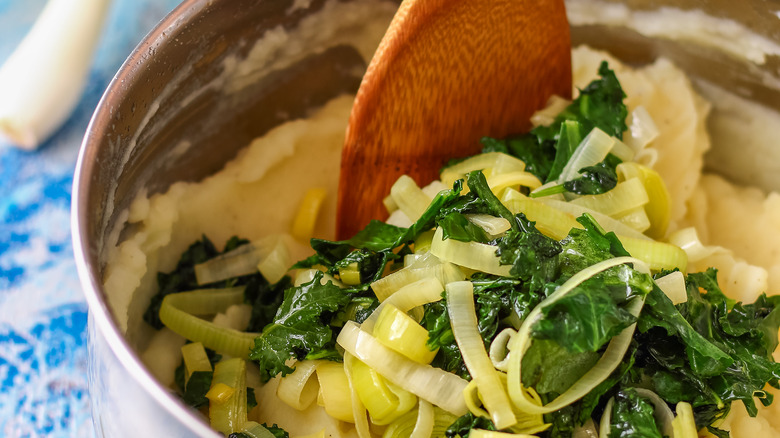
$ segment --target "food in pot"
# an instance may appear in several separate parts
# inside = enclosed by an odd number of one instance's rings
[[[333,205],[322,198],[334,198],[339,146],[350,104],[349,97],[333,102],[310,119],[278,127],[211,178],[199,183],[179,183],[165,194],[138,198],[128,214],[139,230],[119,246],[109,263],[105,285],[112,294],[120,283],[140,286],[142,299],[114,311],[129,316],[128,324],[146,324],[144,330],[157,329],[143,355],[148,365],[190,405],[207,411],[212,425],[222,433],[348,436],[490,436],[490,430],[550,436],[593,433],[694,436],[699,428],[718,434],[729,427],[735,436],[776,434],[776,404],[767,408],[780,368],[773,360],[778,326],[777,299],[763,294],[774,281],[768,260],[750,260],[741,248],[714,245],[732,239],[750,239],[754,231],[711,216],[720,203],[753,208],[756,223],[773,223],[777,195],[739,199],[739,189],[715,176],[700,177],[702,156],[710,144],[705,122],[709,106],[680,71],[664,59],[635,71],[601,53],[582,47],[574,52],[575,80],[581,91],[573,102],[557,100],[534,117],[535,129],[528,135],[482,141],[486,153],[446,166],[439,181],[422,188],[402,177],[388,196],[389,223],[376,222],[347,242],[327,241]],[[769,242],[779,234],[775,225],[761,231]],[[286,161],[274,154],[295,149]],[[304,246],[310,236],[314,254]]]

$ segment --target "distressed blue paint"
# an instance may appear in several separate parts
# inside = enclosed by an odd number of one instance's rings
[[[142,38],[165,14],[176,6],[179,0],[113,0],[86,88],[77,108],[61,128],[35,152],[18,150],[0,142],[0,437],[93,437],[86,374],[87,360],[86,337],[87,311],[76,276],[69,231],[69,210],[74,168],[79,147],[90,117],[105,88],[123,61]],[[6,59],[33,23],[45,0],[0,0],[0,64]]]

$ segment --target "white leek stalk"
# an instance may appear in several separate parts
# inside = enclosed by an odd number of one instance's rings
[[[664,292],[675,305],[687,301],[687,294],[684,276],[681,271],[675,271],[655,280],[656,285]]]
[[[416,423],[411,435],[410,438],[428,438],[432,436],[434,425],[434,410],[431,404],[424,400],[419,400],[418,414]]]
[[[381,303],[363,323],[361,327],[363,330],[371,334],[376,323],[383,310],[387,306],[393,306],[404,312],[408,312],[413,309],[423,305],[441,300],[444,287],[438,279],[434,277],[428,277],[405,286],[400,289]]]
[[[451,282],[464,280],[466,276],[458,267],[451,263],[439,263],[418,267],[418,262],[408,267],[401,269],[378,280],[371,284],[371,287],[380,302],[385,300],[405,286],[425,278],[434,277],[439,280],[443,286]]]
[[[650,201],[644,186],[639,178],[632,178],[617,184],[613,189],[602,194],[582,196],[571,201],[571,203],[583,206],[599,212],[606,215],[612,216],[619,215],[646,204]]]
[[[615,139],[598,128],[594,128],[585,138],[577,148],[570,159],[564,167],[557,181],[560,184],[572,180],[581,176],[580,169],[597,164],[604,160],[615,144]]]
[[[309,407],[316,398],[319,391],[319,383],[317,379],[313,378],[318,362],[310,360],[305,360],[297,363],[293,372],[281,378],[276,393],[278,398],[289,406],[299,410],[303,410]]]
[[[361,329],[352,321],[348,321],[344,326],[337,339],[337,343],[347,352],[377,371],[389,381],[427,401],[453,414],[460,416],[466,414],[467,410],[463,396],[463,392],[468,382],[452,373],[427,365],[419,364],[384,346],[375,338]]]
[[[443,261],[449,262],[467,268],[500,276],[509,277],[511,265],[500,265],[500,259],[496,254],[498,247],[473,241],[467,242],[463,242],[452,239],[443,239],[443,229],[439,227],[436,231],[432,240],[430,252]]]
[[[473,284],[467,281],[449,283],[446,287],[447,295],[447,307],[454,336],[463,357],[464,362],[477,387],[492,421],[498,429],[504,429],[516,423],[516,419],[510,405],[508,396],[498,374],[485,350],[484,343],[478,329],[478,322],[474,303]]]
[[[698,433],[693,414],[692,407],[688,402],[679,402],[676,406],[677,415],[672,424],[674,433],[672,438],[698,438]]]
[[[508,346],[512,339],[517,333],[513,328],[506,328],[497,334],[491,343],[489,350],[489,357],[495,368],[501,371],[506,372],[508,368],[509,358],[509,353]]]
[[[85,86],[94,50],[97,44],[109,4],[109,0],[49,0],[29,33],[0,69],[0,134],[22,148],[33,149],[50,136],[68,117],[78,102]]]
[[[431,198],[423,192],[412,178],[407,175],[401,175],[391,188],[391,197],[400,210],[413,222],[418,220],[427,208],[431,201]]]
[[[348,353],[345,353],[344,358],[344,369],[347,379],[351,396],[351,403],[352,412],[355,422],[355,428],[359,438],[371,438],[366,408],[363,404],[358,395],[352,372],[353,365],[355,362],[355,357]]]
[[[480,227],[493,238],[494,238],[504,233],[510,229],[511,225],[507,219],[486,214],[468,214],[464,216],[472,223]]]

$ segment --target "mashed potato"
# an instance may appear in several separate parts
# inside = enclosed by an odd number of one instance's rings
[[[220,172],[200,182],[175,184],[165,194],[138,197],[132,205],[127,220],[136,230],[110,253],[104,282],[114,314],[133,345],[141,351],[147,348],[147,364],[165,385],[172,384],[172,370],[179,361],[178,351],[170,344],[185,341],[165,328],[148,342],[152,332],[140,318],[155,290],[155,272],[172,270],[182,251],[204,233],[219,247],[233,234],[255,240],[265,234],[289,232],[291,219],[306,189],[313,187],[326,187],[328,194],[315,237],[332,238],[341,143],[351,104],[351,96],[334,100],[307,119],[284,124],[253,142]],[[780,194],[767,194],[755,188],[738,187],[715,175],[702,174],[703,158],[711,144],[706,122],[711,105],[694,90],[685,74],[663,58],[638,70],[626,66],[604,53],[581,47],[573,52],[574,87],[582,87],[595,77],[601,59],[608,59],[626,93],[629,112],[641,105],[648,111],[661,133],[643,152],[640,161],[656,170],[664,179],[672,198],[670,233],[694,225],[704,245],[709,245],[709,254],[693,263],[693,271],[710,265],[719,269],[723,290],[733,298],[751,302],[762,292],[772,294],[780,292]],[[262,409],[253,413],[262,421],[277,422],[294,435],[316,432],[308,426],[328,422],[328,433],[345,434],[344,423],[324,419],[322,409],[314,405],[304,415],[285,407],[283,403],[262,403],[274,395],[273,382],[258,390]],[[738,403],[723,427],[731,429],[733,437],[780,436],[780,402],[760,410],[758,419],[750,419]],[[307,247],[296,244],[294,258],[307,256]]]

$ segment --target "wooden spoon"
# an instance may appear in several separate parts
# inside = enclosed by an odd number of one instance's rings
[[[551,95],[571,96],[571,74],[570,35],[563,0],[403,0],[367,70],[360,87],[351,113],[342,155],[337,218],[337,239],[350,238],[372,219],[383,219],[388,216],[382,201],[399,175],[408,174],[421,186],[437,178],[440,168],[448,159],[472,155],[481,151],[480,138],[484,136],[503,137],[513,133],[526,132],[530,127],[529,119],[533,112],[543,107]]]

